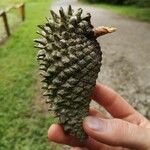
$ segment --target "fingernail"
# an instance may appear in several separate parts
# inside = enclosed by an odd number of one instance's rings
[[[99,131],[103,131],[105,126],[103,121],[100,119],[96,117],[86,117],[84,121],[84,125],[93,130]]]

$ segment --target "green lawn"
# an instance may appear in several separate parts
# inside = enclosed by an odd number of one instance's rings
[[[60,148],[48,143],[47,136],[47,130],[50,125],[54,120],[52,117],[43,113],[41,108],[36,107],[34,99],[38,93],[37,88],[37,72],[36,51],[33,47],[33,40],[36,36],[35,32],[37,31],[36,25],[44,21],[49,12],[50,0],[26,0],[26,21],[18,26],[17,27],[10,38],[2,45],[0,45],[0,150],[48,150],[60,149]],[[5,2],[0,0],[0,5],[4,6],[5,5],[10,4],[10,2],[16,2],[13,0],[5,0]]]
[[[119,14],[131,17],[136,18],[140,20],[146,21],[150,22],[150,8],[141,8],[133,6],[118,6],[106,4],[93,4],[95,5],[99,7],[100,7],[104,8],[109,9],[114,12]]]

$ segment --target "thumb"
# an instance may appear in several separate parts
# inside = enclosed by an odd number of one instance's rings
[[[87,134],[92,138],[102,143],[114,146],[121,146],[129,148],[143,149],[147,149],[150,148],[150,144],[149,146],[150,140],[150,133],[149,129],[143,128],[131,123],[124,121],[120,119],[103,119],[95,117],[88,117],[84,119],[83,125],[84,129]]]

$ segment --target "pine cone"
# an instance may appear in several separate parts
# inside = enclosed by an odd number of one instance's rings
[[[70,5],[66,14],[62,8],[59,9],[60,16],[51,10],[52,19],[47,19],[47,23],[38,26],[42,31],[37,33],[43,37],[34,41],[38,43],[36,46],[39,50],[37,57],[39,64],[40,73],[42,77],[43,87],[42,87],[45,91],[43,95],[47,98],[46,102],[50,104],[51,110],[55,112],[55,116],[59,118],[59,122],[63,127],[66,133],[74,136],[80,140],[84,140],[87,136],[82,127],[82,123],[84,118],[88,115],[92,92],[96,83],[97,76],[101,66],[102,54],[99,44],[96,39],[100,34],[99,30],[94,30],[90,20],[92,16],[88,13],[86,16],[82,16],[82,10],[80,7],[77,12],[74,12]]]

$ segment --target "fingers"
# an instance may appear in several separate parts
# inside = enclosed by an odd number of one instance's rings
[[[89,113],[90,116],[94,116],[103,118],[107,118],[102,112],[98,111],[93,108],[90,108]]]
[[[53,126],[52,124],[48,131],[48,137],[49,141],[51,141],[61,144],[66,144],[72,146],[82,146],[82,142],[81,144],[79,141],[72,137],[68,135],[65,135],[63,130],[61,126],[57,124],[53,124]]]
[[[94,139],[105,144],[111,145],[114,146],[121,146],[130,148],[141,149],[146,149],[150,148],[150,130],[138,126],[122,120],[118,119],[102,119],[95,117],[87,117],[84,121],[83,125],[84,129],[89,136]]]
[[[114,149],[110,146],[100,142],[90,137],[85,141],[85,147],[86,147],[90,150],[109,150],[112,149],[110,150]]]
[[[101,105],[114,117],[119,118],[123,118],[135,113],[137,112],[120,96],[114,91],[107,87],[99,83],[97,83],[95,89],[93,93],[93,97],[92,98]]]
[[[49,141],[52,141],[60,144],[64,144],[72,146],[86,147],[90,149],[88,150],[98,150],[99,148],[104,149],[108,148],[106,149],[108,149],[109,146],[106,145],[102,143],[98,142],[95,140],[89,137],[89,138],[82,143],[81,143],[74,138],[68,135],[65,135],[64,131],[63,130],[60,125],[56,124],[53,124],[48,131],[48,137]]]
[[[70,145],[72,146],[76,145],[74,146],[78,146],[83,145],[78,141],[76,141],[78,140],[68,135],[64,134],[63,128],[59,125],[58,124],[55,124],[51,125],[51,126],[48,131],[48,136],[49,140],[57,143]],[[105,118],[104,114],[101,113],[94,109],[90,109],[89,112],[89,113],[91,116],[95,116]]]

